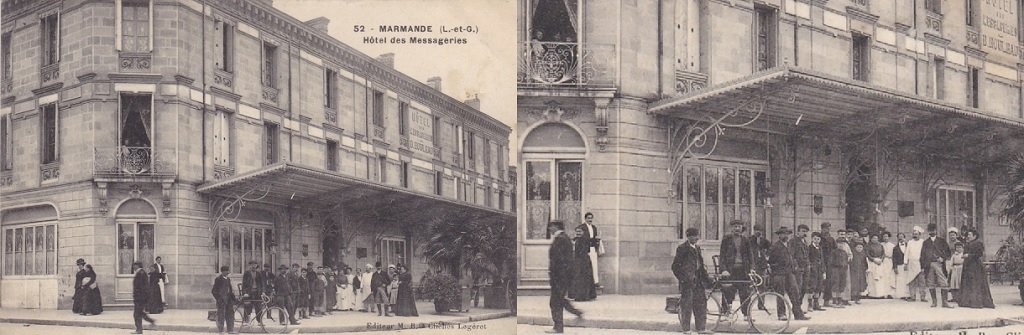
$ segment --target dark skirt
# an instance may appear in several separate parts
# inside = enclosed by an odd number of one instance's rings
[[[150,285],[149,292],[149,296],[147,300],[146,309],[147,313],[152,314],[158,314],[163,312],[164,306],[161,297],[161,293],[160,286],[154,282]]]
[[[596,287],[594,282],[592,265],[588,254],[577,254],[575,258],[574,276],[568,293],[568,297],[577,301],[588,301],[596,298]]]
[[[90,314],[95,315],[101,314],[103,311],[102,300],[99,288],[94,288],[92,289],[85,289],[84,297],[84,301],[82,307],[82,313],[86,313]]]
[[[418,316],[418,314],[411,285],[403,284],[398,286],[397,296],[397,304],[395,314],[399,316]]]
[[[973,255],[984,255],[984,249],[980,242],[975,241],[968,244],[967,251],[970,256],[965,261],[962,274],[960,291],[958,299],[958,303],[960,307],[983,308],[994,308],[994,303],[992,297],[987,274],[981,260],[980,256]]]
[[[847,284],[847,278],[849,274],[847,267],[831,267],[828,276],[828,280],[831,289],[833,293],[838,292],[842,292],[846,290]]]
[[[853,254],[853,258],[850,263],[849,276],[849,283],[851,291],[851,296],[857,296],[862,295],[867,288],[867,261],[864,253],[855,252]]]
[[[73,303],[72,312],[78,314],[83,313],[83,308],[85,300],[85,294],[87,290],[83,287],[84,288],[76,288],[74,294],[72,298],[73,299]]]

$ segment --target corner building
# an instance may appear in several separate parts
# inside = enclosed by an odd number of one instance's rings
[[[699,227],[706,264],[711,268],[732,219],[765,225],[769,234],[780,226],[832,224],[832,229],[865,227],[909,234],[913,226],[977,227],[991,254],[1011,232],[1000,219],[1002,164],[1021,150],[1022,134],[1022,1],[734,0],[667,0],[645,1],[597,0],[519,0],[518,100],[519,176],[520,291],[539,294],[548,289],[545,223],[553,219],[565,220],[570,228],[580,223],[584,212],[592,212],[607,254],[598,258],[599,279],[604,293],[631,294],[674,293],[678,289],[670,270],[675,247],[684,240],[685,228]]]
[[[2,267],[0,274],[0,308],[71,308],[76,258],[85,258],[96,270],[105,306],[131,305],[130,264],[136,259],[148,266],[160,255],[169,275],[165,296],[171,308],[206,308],[214,303],[208,292],[219,266],[227,266],[239,278],[248,260],[271,265],[314,262],[319,265],[409,264],[416,279],[429,267],[417,251],[432,220],[459,218],[510,224],[514,215],[508,205],[507,158],[509,127],[479,111],[479,101],[462,102],[442,94],[440,78],[425,85],[393,69],[393,55],[371,58],[327,35],[328,20],[321,18],[302,22],[273,7],[271,1],[126,0],[2,1],[3,60],[0,163]]]

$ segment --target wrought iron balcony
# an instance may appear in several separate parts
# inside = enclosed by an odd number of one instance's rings
[[[442,154],[443,149],[440,147],[434,147],[432,148],[434,157],[439,160],[443,159]]]
[[[51,64],[40,67],[40,81],[43,85],[47,85],[57,81],[60,79],[60,62]]]
[[[94,175],[101,177],[143,177],[147,176],[158,177],[173,176],[175,171],[174,156],[172,151],[162,152],[149,147],[135,147],[119,146],[113,147],[96,148],[95,153]]]
[[[616,76],[613,64],[615,49],[614,45],[532,41],[521,43],[519,52],[517,82],[520,87],[613,87]]]
[[[403,136],[400,137],[400,148],[409,149],[410,147],[410,141],[408,136],[403,135]]]
[[[375,125],[373,125],[373,138],[378,139],[383,141],[385,138],[385,128],[381,126]]]

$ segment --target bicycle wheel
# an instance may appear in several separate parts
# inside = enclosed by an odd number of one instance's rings
[[[786,331],[792,318],[792,307],[788,299],[778,293],[770,292],[763,292],[751,298],[752,299],[748,306],[749,322],[752,328],[760,333],[769,334],[778,334]],[[783,310],[779,310],[779,305],[782,305]]]
[[[234,331],[238,333],[242,333],[242,328],[249,323],[244,321],[243,317],[244,315],[244,307],[241,303],[235,307],[234,312]]]
[[[722,311],[719,299],[713,295],[708,296],[706,307],[707,309],[705,322],[706,324],[706,328],[713,331],[717,330],[727,317],[724,311]],[[684,315],[682,305],[682,299],[680,299],[680,305],[677,311],[677,318],[682,329],[696,329],[688,324],[684,324]]]
[[[281,307],[273,306],[265,309],[261,312],[263,323],[262,328],[265,333],[270,333],[279,334],[287,332],[287,330],[289,323],[289,317],[287,311]]]

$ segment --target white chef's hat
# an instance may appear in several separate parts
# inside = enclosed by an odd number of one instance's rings
[[[923,233],[925,231],[920,226],[916,225],[914,226],[913,226],[912,230],[915,232]]]
[[[951,227],[947,230],[947,234],[951,232],[955,232],[959,234],[959,230],[955,227]]]

